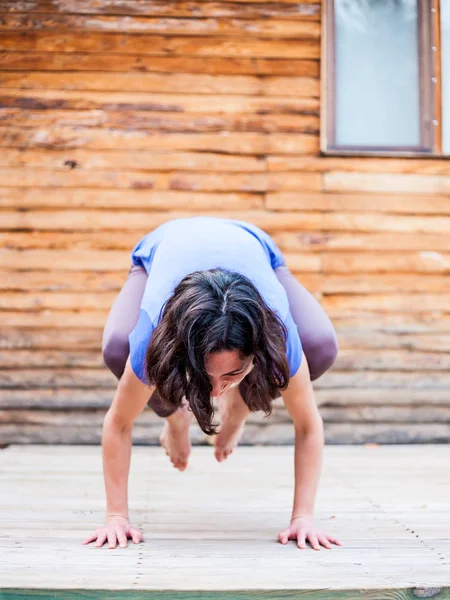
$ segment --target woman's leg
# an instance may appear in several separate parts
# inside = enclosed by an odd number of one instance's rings
[[[332,366],[335,361],[338,351],[337,337],[332,323],[314,296],[303,286],[297,280],[285,264],[273,270],[278,279],[285,289],[288,297],[289,305],[293,319],[296,324],[310,371],[311,380],[317,379]]]
[[[104,329],[102,343],[102,353],[105,364],[118,379],[122,376],[129,353],[129,344],[128,337],[138,321],[140,306],[148,276],[144,268],[133,264],[130,269],[126,280],[122,288],[112,306]]]
[[[103,332],[102,353],[105,364],[118,379],[122,376],[130,350],[128,337],[138,321],[140,306],[148,276],[144,268],[133,264],[129,271],[127,279],[113,305],[111,309]],[[178,409],[164,402],[156,391],[150,397],[148,404],[159,417],[168,417]]]

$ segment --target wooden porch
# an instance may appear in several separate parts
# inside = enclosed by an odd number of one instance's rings
[[[286,547],[277,542],[277,533],[288,526],[293,492],[293,446],[239,447],[226,463],[216,463],[211,447],[193,446],[189,467],[184,473],[174,470],[161,447],[134,447],[130,475],[130,502],[132,522],[143,530],[145,542],[123,550],[83,546],[80,541],[104,522],[104,497],[100,446],[30,446],[12,446],[0,451],[1,522],[0,545],[0,600],[38,598],[217,598],[238,600],[246,598],[282,599],[306,593],[317,598],[410,598],[421,597],[450,598],[450,449],[447,445],[383,446],[327,446],[316,514],[324,529],[340,538],[345,546],[319,551],[298,549],[292,540]]]

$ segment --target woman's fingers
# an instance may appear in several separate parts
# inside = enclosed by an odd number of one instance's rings
[[[128,536],[129,535],[133,541],[133,543],[138,543],[142,541],[143,539],[143,534],[138,530],[134,528],[130,528],[129,532]]]
[[[306,549],[306,541],[305,539],[306,535],[304,531],[302,530],[301,529],[298,533],[297,538],[297,544],[299,548]]]
[[[310,533],[308,536],[310,542],[312,546],[315,550],[320,550],[320,546],[319,542],[315,533]]]
[[[343,545],[341,541],[336,538],[331,536],[327,536],[329,541],[337,545],[343,546],[341,545]]]
[[[102,547],[107,539],[109,549],[114,549],[118,545],[122,548],[126,548],[128,545],[128,538],[132,539],[134,544],[140,543],[143,539],[143,535],[138,529],[129,526],[129,523],[109,522],[106,526],[98,529],[90,536],[83,541],[82,544],[86,544],[97,540],[94,547]]]
[[[121,548],[125,548],[128,546],[128,542],[126,532],[125,534],[125,529],[121,527],[117,527],[117,538],[119,545]]]
[[[97,533],[95,533],[93,534],[81,542],[82,544],[86,544],[91,543],[91,542],[96,540],[97,538]]]
[[[102,547],[107,538],[107,536],[106,532],[102,532],[98,534],[97,543],[96,541],[95,547]]]
[[[112,527],[107,529],[108,548],[113,549],[116,547],[116,528]]]
[[[288,541],[291,533],[289,528],[283,531],[278,534],[278,538],[281,543],[286,544]]]
[[[337,543],[338,545],[342,545],[338,539],[312,527],[297,524],[293,525],[291,523],[291,526],[278,534],[278,538],[279,542],[286,544],[290,538],[297,541],[297,546],[302,549],[306,549],[308,547],[307,543],[308,541],[314,550],[320,550],[322,546],[328,549],[332,549],[332,543]]]
[[[318,540],[321,545],[328,549],[332,549],[332,545],[331,544],[325,535],[318,535]]]
[[[97,539],[97,534],[95,533],[90,536],[82,541],[81,543],[84,544],[88,544]]]

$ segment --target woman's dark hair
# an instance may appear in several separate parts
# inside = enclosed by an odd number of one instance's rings
[[[286,353],[287,330],[284,324],[275,312],[269,308],[252,282],[242,274],[221,268],[190,273],[176,287],[172,295],[162,307],[158,324],[153,332],[146,354],[146,376],[149,383],[155,386],[163,402],[178,407],[183,406],[183,395],[187,399],[202,431],[208,435],[216,434],[218,425],[212,423],[214,409],[211,400],[212,386],[205,368],[205,362],[209,353],[214,352],[238,350],[244,356],[254,355],[254,367],[245,379],[248,384],[245,396],[245,401],[251,413],[262,409],[268,417],[272,411],[271,401],[288,385],[290,373]]]

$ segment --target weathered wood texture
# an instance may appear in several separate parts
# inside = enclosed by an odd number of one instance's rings
[[[0,286],[0,442],[99,443],[102,414],[111,401],[116,381],[101,362],[101,337],[108,311],[126,276],[132,247],[144,234],[170,218],[200,214],[224,215],[251,221],[270,233],[282,250],[292,271],[322,304],[337,328],[341,353],[333,369],[315,384],[329,442],[410,442],[450,440],[450,277],[450,162],[446,160],[332,157],[319,155],[321,2],[238,0],[227,2],[112,1],[0,0],[0,257],[2,272]],[[284,443],[292,441],[292,427],[284,408],[278,403],[271,420],[250,419],[245,443]],[[139,427],[139,443],[157,443],[157,422],[149,413]],[[196,442],[206,443],[199,432]]]
[[[97,548],[80,543],[105,522],[105,508],[100,448],[76,446],[15,446],[0,451],[0,556],[0,597],[4,600],[91,600],[96,599],[133,600],[284,600],[307,597],[316,600],[414,600],[418,598],[450,599],[450,583],[448,525],[450,514],[450,491],[447,474],[450,452],[449,445],[362,447],[326,447],[324,455],[324,466],[316,504],[316,522],[327,534],[338,538],[344,545],[315,551],[309,546],[301,551],[292,539],[286,546],[277,542],[278,533],[288,527],[293,495],[293,447],[238,447],[226,462],[216,463],[210,447],[194,447],[185,473],[174,470],[162,448],[134,447],[130,471],[129,499],[131,523],[143,533],[143,542],[135,546],[130,540],[126,549]]]

